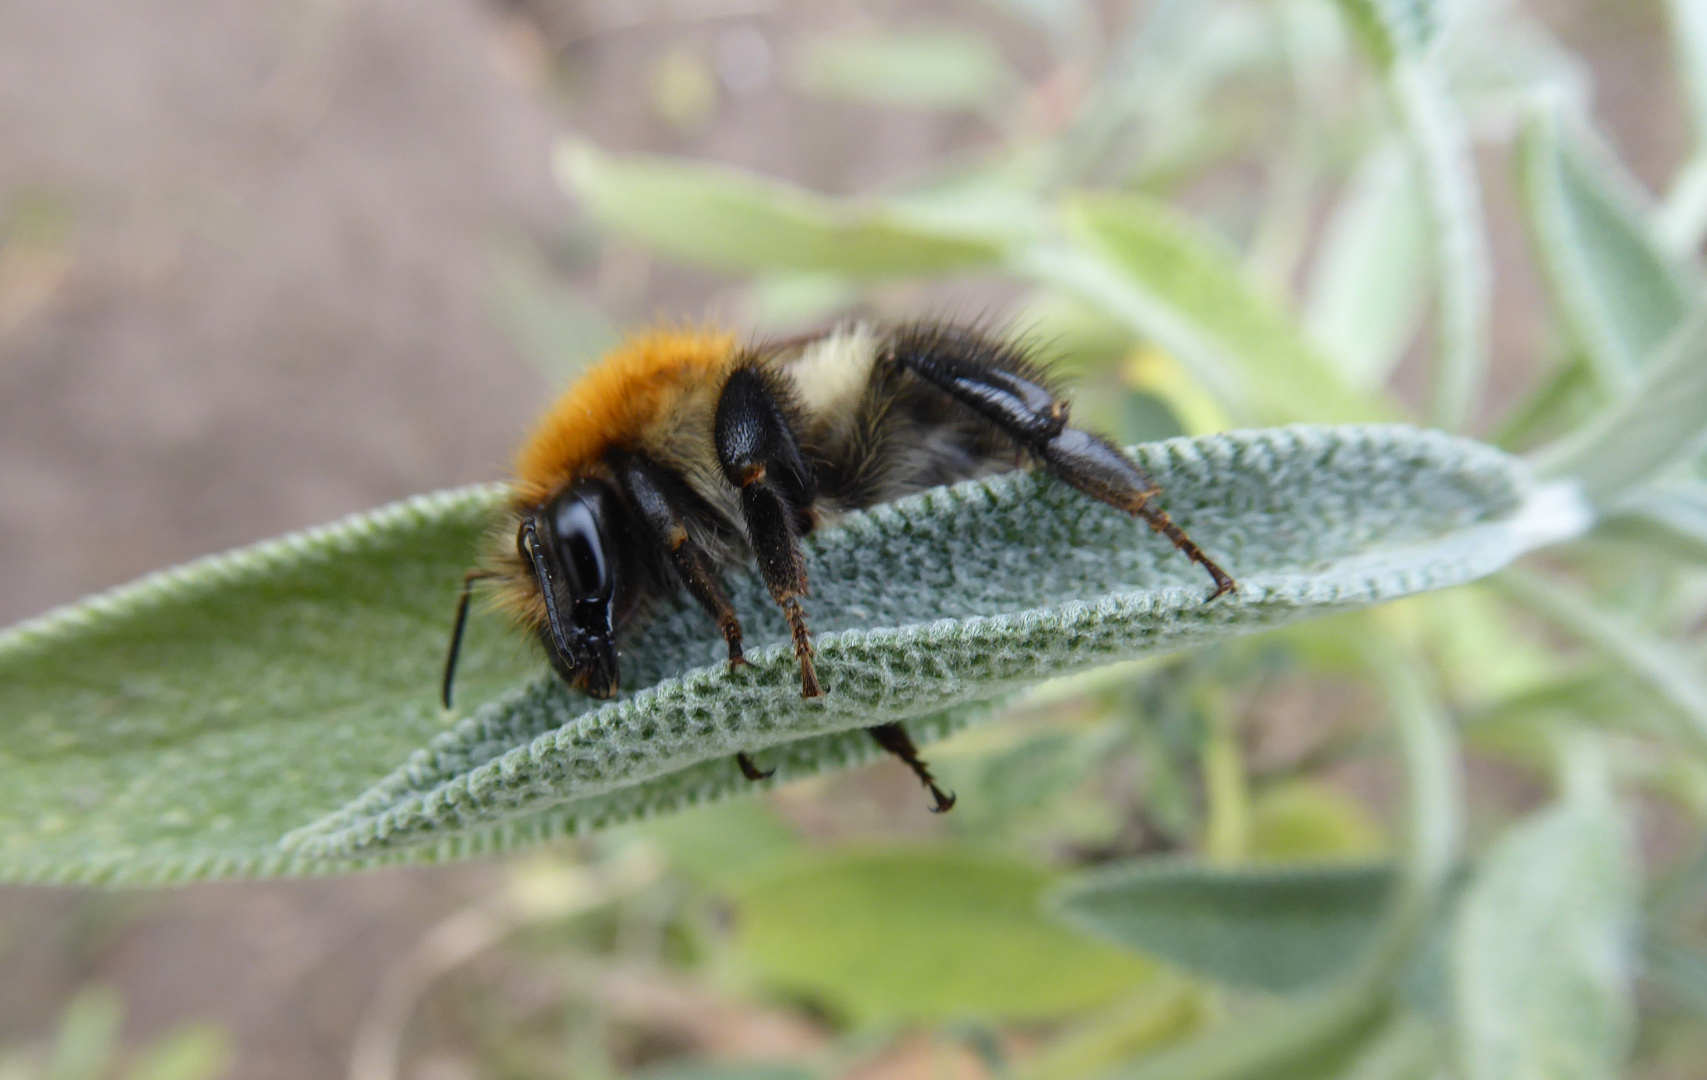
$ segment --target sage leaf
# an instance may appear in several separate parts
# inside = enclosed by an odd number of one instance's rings
[[[1486,372],[1488,327],[1492,272],[1483,211],[1468,127],[1449,91],[1441,56],[1448,6],[1432,0],[1341,0],[1340,6],[1383,72],[1404,133],[1414,153],[1430,218],[1438,285],[1439,349],[1430,419],[1448,429],[1462,428],[1476,416]]]
[[[1398,426],[1296,427],[1146,444],[1136,457],[1164,488],[1163,506],[1240,580],[1240,592],[1206,605],[1207,577],[1148,530],[1047,477],[1021,472],[936,490],[858,514],[809,538],[807,556],[824,698],[802,702],[786,629],[755,574],[729,574],[728,589],[748,628],[752,667],[729,671],[703,613],[670,608],[623,645],[624,696],[602,704],[571,693],[546,673],[532,646],[489,616],[473,623],[457,691],[469,715],[450,717],[437,704],[437,682],[457,589],[502,496],[493,486],[423,496],[333,525],[188,565],[0,633],[0,879],[150,881],[266,873],[322,873],[372,862],[437,860],[496,850],[749,790],[731,756],[744,749],[783,780],[869,759],[878,751],[860,728],[890,720],[906,722],[919,740],[940,736],[1046,678],[1474,579],[1588,524],[1567,486],[1541,484],[1521,461],[1479,443]]]
[[[581,140],[562,143],[554,154],[554,170],[564,189],[580,199],[591,217],[606,228],[639,239],[667,258],[718,269],[839,273],[853,277],[922,276],[975,269],[995,264],[1005,251],[1006,238],[966,227],[962,218],[947,222],[891,203],[837,201],[782,182],[707,163],[663,157],[609,155]]]
[[[1323,419],[1344,422],[1393,416],[1392,407],[1375,396],[1352,392],[1281,304],[1253,288],[1227,245],[1160,200],[1132,194],[1085,194],[1072,200],[1064,213],[1070,244],[1028,248],[1015,258],[1016,271],[1099,306],[1175,356],[1235,415],[1265,422]]]
[[[1002,1020],[1042,1020],[1101,1005],[1158,979],[1156,964],[1058,925],[1040,910],[1040,898],[1054,881],[1047,871],[1023,862],[947,849],[851,850],[797,858],[745,882],[735,895],[738,950],[747,968],[765,983],[828,1003],[836,1011],[861,1022],[938,1021],[969,1017]]]
[[[1619,398],[1571,434],[1534,454],[1537,469],[1545,475],[1572,477],[1594,503],[1613,510],[1707,446],[1707,302],[1698,302],[1692,312],[1673,332],[1627,394]]]
[[[1429,291],[1430,256],[1426,206],[1408,148],[1393,141],[1370,152],[1355,171],[1322,239],[1322,249],[1310,282],[1307,323],[1311,333],[1337,365],[1346,381],[1358,389],[1371,390],[1385,383],[1421,323]]]
[[[803,91],[820,96],[877,105],[922,109],[971,110],[992,105],[1001,93],[1015,88],[1019,81],[987,38],[972,33],[935,31],[885,34],[845,35],[808,41],[797,58],[794,81]]]
[[[1606,1080],[1621,1075],[1634,1033],[1633,970],[1637,908],[1632,836],[1610,792],[1598,751],[1579,747],[1571,755],[1564,801],[1514,826],[1492,846],[1469,885],[1455,921],[1452,946],[1452,982],[1461,1070],[1468,1080],[1518,1080],[1542,1076],[1564,1080]]]
[[[1581,509],[1562,488],[1533,488],[1516,462],[1480,445],[1406,427],[1280,428],[1141,447],[1138,458],[1167,493],[1167,510],[1241,579],[1240,592],[1207,605],[1201,570],[1137,530],[1128,518],[1043,477],[1017,473],[926,494],[873,510],[812,538],[809,550],[823,698],[802,702],[786,631],[756,574],[731,575],[730,594],[749,625],[751,666],[732,670],[720,662],[701,613],[682,609],[654,623],[623,661],[633,696],[603,705],[570,693],[548,678],[475,716],[350,805],[290,838],[296,852],[317,857],[360,856],[476,829],[550,831],[586,827],[748,789],[731,756],[744,749],[780,780],[871,757],[876,751],[861,729],[887,721],[909,722],[917,739],[940,736],[1042,679],[1469,579],[1503,564],[1525,549],[1583,527]]]
[[[1688,312],[1695,289],[1683,267],[1659,247],[1647,230],[1640,192],[1631,178],[1619,174],[1607,156],[1592,154],[1580,136],[1574,137],[1557,109],[1539,109],[1526,125],[1519,146],[1520,176],[1535,247],[1563,323],[1592,364],[1603,385],[1619,393],[1631,389],[1640,371]]]
[[[1192,973],[1233,986],[1275,992],[1290,992],[1325,981],[1352,964],[1372,941],[1394,879],[1389,865],[1369,863],[1255,867],[1222,867],[1196,861],[1151,859],[1083,874],[1065,883],[1053,898],[1055,908],[1070,924],[1175,964]]]

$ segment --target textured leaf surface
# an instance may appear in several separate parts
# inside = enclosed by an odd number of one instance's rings
[[[1324,981],[1354,961],[1371,942],[1394,878],[1391,869],[1382,863],[1295,867],[1223,868],[1199,862],[1146,860],[1136,864],[1082,875],[1065,886],[1056,897],[1057,909],[1074,925],[1176,964],[1190,972],[1235,986],[1285,993]]]
[[[1052,882],[1051,874],[1025,863],[951,850],[843,852],[789,862],[782,870],[748,881],[736,896],[740,950],[754,973],[771,984],[817,997],[860,1021],[926,1021],[970,1017],[1010,1020],[1045,1019],[1100,1005],[1155,977],[1154,964],[1057,925],[1040,911],[1039,899]]]
[[[1016,473],[928,493],[851,518],[810,538],[808,558],[826,698],[802,702],[784,628],[753,574],[731,574],[730,591],[749,629],[751,667],[731,672],[718,661],[718,637],[698,611],[668,611],[624,647],[625,698],[600,704],[561,689],[520,641],[488,620],[474,626],[458,692],[473,713],[450,728],[434,694],[456,589],[498,496],[490,487],[422,497],[320,530],[197,563],[44,617],[0,636],[0,878],[149,880],[271,872],[325,872],[361,859],[436,859],[501,848],[749,789],[730,756],[745,748],[784,779],[870,758],[877,751],[859,728],[887,720],[907,721],[918,738],[936,737],[1044,678],[1473,579],[1582,526],[1581,508],[1508,456],[1480,444],[1400,427],[1298,428],[1169,441],[1139,450],[1174,515],[1241,580],[1241,591],[1208,605],[1203,573],[1141,527],[1050,479]]]

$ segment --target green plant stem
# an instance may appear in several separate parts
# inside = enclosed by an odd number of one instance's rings
[[[1486,375],[1490,266],[1481,201],[1468,135],[1436,68],[1426,60],[1398,57],[1388,73],[1394,101],[1417,158],[1434,227],[1439,283],[1439,352],[1429,416],[1433,423],[1449,430],[1461,430],[1476,418]]]

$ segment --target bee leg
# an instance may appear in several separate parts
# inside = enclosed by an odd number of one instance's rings
[[[769,591],[788,622],[801,672],[802,698],[822,695],[813,664],[813,654],[801,599],[807,592],[807,578],[799,538],[799,514],[810,506],[815,492],[796,438],[761,372],[743,367],[731,374],[719,401],[715,423],[715,446],[726,477],[740,492],[743,517],[750,542]]]
[[[736,756],[737,765],[745,778],[749,781],[754,782],[770,778],[776,772],[775,768],[764,770],[759,769],[746,752],[738,752]]]
[[[1143,519],[1156,531],[1167,537],[1179,551],[1204,568],[1213,580],[1215,588],[1209,599],[1213,600],[1237,588],[1236,582],[1158,507],[1151,505],[1150,500],[1160,490],[1127,456],[1105,440],[1075,428],[1065,428],[1041,447],[1038,454],[1052,473],[1092,497]]]
[[[1020,373],[991,364],[980,355],[1007,355],[1001,348],[958,339],[903,337],[892,346],[891,361],[932,384],[983,417],[1042,462],[1050,472],[1091,497],[1139,517],[1170,540],[1183,554],[1206,569],[1216,586],[1210,600],[1237,589],[1235,581],[1209,557],[1160,509],[1149,504],[1160,489],[1127,457],[1106,440],[1067,425],[1068,405],[1046,387]]]
[[[684,521],[687,513],[680,500],[669,496],[661,468],[639,455],[622,454],[610,460],[614,471],[649,541],[667,554],[673,567],[690,594],[716,623],[728,646],[729,663],[733,667],[747,664],[742,647],[742,627],[718,577],[715,565],[709,553],[692,539]]]
[[[884,749],[898,757],[911,768],[920,781],[931,793],[935,802],[932,813],[943,813],[955,806],[956,796],[951,792],[945,794],[937,784],[927,765],[919,758],[917,749],[905,728],[900,723],[890,723],[866,729],[872,738]]]

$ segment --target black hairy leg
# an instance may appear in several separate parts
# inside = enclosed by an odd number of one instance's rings
[[[899,333],[890,343],[888,357],[893,363],[925,380],[978,414],[1039,460],[1051,473],[1091,497],[1143,519],[1210,575],[1215,585],[1212,600],[1236,589],[1236,581],[1211,559],[1164,512],[1149,502],[1161,489],[1109,441],[1067,425],[1068,408],[1017,353],[1003,345],[989,342],[970,332],[933,330]]]
[[[741,624],[722,585],[712,556],[690,536],[686,520],[688,513],[705,513],[702,508],[683,505],[698,498],[677,492],[665,473],[654,463],[639,455],[624,453],[612,455],[609,462],[628,499],[635,520],[655,550],[665,551],[675,572],[691,596],[716,623],[727,644],[730,666],[744,665]]]
[[[750,543],[766,585],[788,623],[801,674],[802,698],[813,698],[822,694],[813,664],[813,653],[801,599],[808,593],[805,563],[799,540],[801,516],[815,497],[815,485],[803,460],[797,438],[764,376],[754,368],[739,368],[730,375],[718,403],[714,433],[718,459],[729,482],[740,491],[742,512]]]
[[[1213,600],[1237,588],[1235,581],[1200,549],[1163,511],[1149,502],[1160,490],[1127,456],[1105,440],[1078,429],[1066,428],[1045,443],[1038,453],[1050,472],[1092,497],[1139,517],[1172,542],[1178,550],[1205,569],[1216,586],[1209,599]]]
[[[872,737],[882,748],[904,761],[931,794],[936,804],[931,808],[934,813],[945,812],[955,806],[956,798],[953,792],[946,793],[939,787],[928,767],[919,757],[917,749],[906,729],[900,723],[889,723],[866,729]]]

